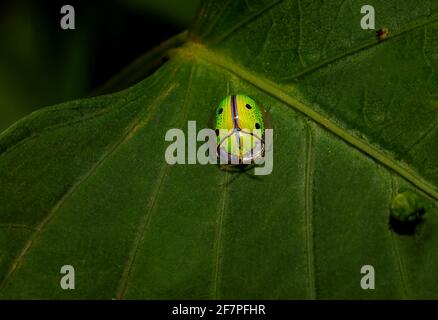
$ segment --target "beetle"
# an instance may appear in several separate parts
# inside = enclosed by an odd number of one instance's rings
[[[263,107],[247,95],[238,94],[228,96],[223,99],[215,109],[215,119],[214,124],[217,137],[217,155],[219,159],[226,159],[227,163],[236,164],[248,164],[264,157],[265,143],[264,139],[266,123],[265,118],[266,112]]]

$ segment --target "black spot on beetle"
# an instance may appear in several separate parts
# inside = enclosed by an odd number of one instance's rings
[[[255,125],[256,129],[260,129],[260,124],[259,123],[255,123]]]
[[[249,109],[253,108],[250,106],[252,105],[247,104],[246,103],[246,108]]]
[[[218,114],[221,114],[223,112],[223,108],[220,108],[218,112]]]

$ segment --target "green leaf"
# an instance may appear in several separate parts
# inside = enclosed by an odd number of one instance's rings
[[[375,7],[377,26],[389,28],[390,37],[379,42],[374,31],[360,29],[360,1],[300,1],[205,1],[186,43],[167,52],[170,58],[156,73],[130,88],[111,95],[75,101],[44,109],[27,117],[0,136],[0,298],[193,299],[225,298],[306,299],[348,298],[369,299],[392,298],[438,298],[436,268],[438,261],[438,152],[436,147],[438,111],[438,4],[430,1],[369,1]],[[207,127],[214,108],[226,94],[245,93],[268,108],[274,131],[274,173],[262,176],[224,171],[213,165],[167,165],[163,155],[169,143],[163,139],[168,129],[181,128],[187,132],[187,120],[196,120],[198,129]],[[402,189],[415,193],[427,211],[413,235],[401,235],[389,227],[392,200]],[[76,274],[76,290],[60,289],[60,267],[73,264]],[[376,276],[375,290],[362,290],[360,285],[362,265],[373,265]]]

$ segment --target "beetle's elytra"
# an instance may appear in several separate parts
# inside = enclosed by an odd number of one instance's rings
[[[251,98],[245,95],[231,95],[224,98],[217,107],[215,111],[215,131],[218,137],[217,144],[217,154],[219,158],[224,158],[234,164],[249,163],[263,157],[264,151],[264,139],[266,123],[264,117],[264,109]]]

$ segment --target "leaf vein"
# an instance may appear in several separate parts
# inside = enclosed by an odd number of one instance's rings
[[[214,267],[213,282],[212,291],[213,299],[217,299],[218,295],[218,283],[220,278],[221,272],[221,255],[222,245],[221,247],[222,238],[223,224],[225,212],[227,195],[228,175],[227,171],[225,171],[223,181],[224,187],[223,185],[222,199],[221,204],[219,208],[218,218],[214,250],[215,253],[214,258]]]
[[[369,48],[381,44],[381,42],[377,38],[373,36],[370,40],[356,46],[347,51],[331,57],[324,59],[301,70],[293,75],[281,78],[279,81],[286,82],[294,80],[303,76],[314,72],[325,66],[333,63],[342,59]],[[438,20],[438,14],[422,21],[418,23],[414,23],[404,29],[399,29],[401,30],[397,33],[392,34],[388,39],[384,41],[391,41],[391,39],[396,39],[403,35],[407,33],[426,26]]]
[[[392,246],[397,266],[399,270],[400,280],[402,288],[403,296],[406,299],[408,296],[408,292],[407,288],[405,270],[404,265],[397,243],[394,232],[391,230],[389,230],[390,234],[390,238],[392,243]],[[390,174],[391,188],[392,192],[392,198],[394,198],[396,194],[396,182],[394,179],[392,174]]]
[[[30,236],[28,240],[14,260],[8,272],[0,284],[0,291],[2,291],[23,262],[35,242],[43,233],[49,223],[54,218],[55,214],[62,206],[66,201],[69,198],[79,189],[81,185],[93,175],[103,164],[123,143],[129,139],[131,132],[141,120],[141,117],[140,117],[129,124],[127,132],[118,141],[109,147],[95,164],[91,166],[89,170],[75,182],[51,209],[39,224],[35,227],[34,231]],[[164,97],[160,94],[152,104],[155,105]],[[173,90],[174,86],[169,86],[169,90],[165,94],[167,95]],[[177,68],[176,67],[174,71],[175,73]]]
[[[249,83],[275,98],[281,101],[288,107],[300,112],[330,132],[366,155],[385,166],[412,183],[430,197],[438,201],[438,190],[429,182],[425,180],[409,167],[396,161],[390,154],[385,152],[370,144],[365,140],[354,135],[330,119],[315,111],[311,107],[285,92],[281,86],[267,79],[262,78],[243,67],[232,62],[226,57],[213,52],[198,44],[193,43],[189,43],[186,47],[175,50],[175,54],[179,54],[184,57],[188,51],[200,60],[223,69]]]
[[[308,287],[310,299],[316,299],[316,290],[315,267],[314,235],[313,229],[312,190],[313,185],[312,180],[312,166],[313,158],[312,154],[313,150],[313,141],[312,130],[309,124],[307,126],[307,150],[306,154],[305,179],[305,219],[306,241],[307,264]]]
[[[225,32],[219,37],[215,39],[208,41],[208,44],[212,45],[213,44],[217,44],[221,42],[237,30],[246,25],[256,18],[272,8],[283,1],[284,0],[276,0],[268,4],[262,8],[258,11],[242,20],[238,23]]]
[[[149,228],[151,217],[154,211],[156,203],[161,191],[163,183],[166,178],[169,166],[166,162],[163,162],[152,192],[146,207],[145,212],[140,223],[129,257],[126,262],[122,275],[120,279],[116,295],[117,299],[124,299],[128,290],[129,282],[135,263],[137,259],[140,246],[144,239]],[[191,92],[192,82],[194,72],[194,68],[192,64],[186,95],[184,99],[184,105],[183,110],[187,113],[188,98]],[[187,117],[181,117],[184,119]]]
[[[3,229],[21,229],[30,231],[34,231],[35,229],[32,227],[24,224],[6,223],[4,224],[0,224],[0,228]]]
[[[213,299],[217,299],[218,284],[220,276],[220,272],[221,248],[222,233],[223,225],[223,220],[225,212],[226,204],[228,181],[228,173],[229,172],[225,171],[222,183],[223,183],[222,194],[222,199],[221,204],[219,207],[216,235],[214,246],[214,269],[213,276],[212,293]],[[227,95],[231,94],[230,93],[230,84],[228,81],[227,86]]]

